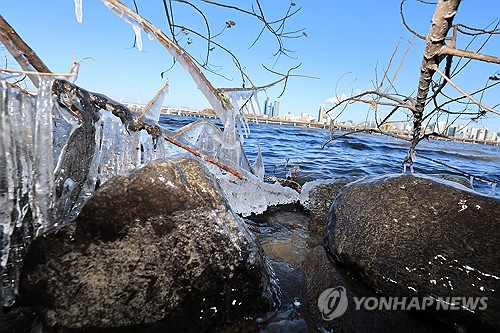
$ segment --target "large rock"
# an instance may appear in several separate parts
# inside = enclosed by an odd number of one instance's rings
[[[422,176],[404,175],[394,175],[359,181],[345,187],[335,201],[331,211],[331,220],[328,228],[327,245],[338,261],[356,271],[374,289],[390,296],[411,296],[443,298],[442,308],[454,302],[465,306],[462,297],[483,297],[487,297],[487,309],[480,310],[469,305],[470,312],[459,306],[452,306],[460,310],[443,310],[430,312],[439,318],[467,329],[500,329],[500,265],[500,200],[478,194],[458,184]],[[431,309],[437,307],[435,302]],[[454,300],[450,297],[461,297]]]
[[[55,328],[92,330],[111,329],[118,331],[171,330],[182,331],[207,329],[223,322],[235,321],[268,311],[274,305],[275,297],[274,287],[270,282],[268,267],[262,250],[241,219],[231,211],[214,182],[199,162],[184,157],[173,161],[153,162],[128,174],[115,177],[104,184],[86,204],[77,220],[55,232],[45,234],[34,241],[25,259],[21,278],[20,293],[23,301],[40,312],[48,325]]]

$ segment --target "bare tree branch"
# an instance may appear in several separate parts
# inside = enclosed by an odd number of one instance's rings
[[[446,45],[444,46],[443,46],[439,53],[441,55],[446,55],[462,57],[487,62],[500,64],[500,57],[493,56],[481,54],[474,52],[453,48]]]
[[[493,109],[476,100],[476,99],[469,94],[467,93],[459,87],[438,68],[435,64],[432,69],[433,70],[439,74],[451,85],[458,91],[469,99],[474,103],[485,110],[495,114],[500,115],[500,112]]]
[[[405,17],[403,9],[403,6],[406,0],[402,0],[400,4],[400,15],[402,19],[402,21],[407,30],[409,31],[415,36],[421,39],[425,40],[426,38],[426,37],[413,30],[407,23]]]

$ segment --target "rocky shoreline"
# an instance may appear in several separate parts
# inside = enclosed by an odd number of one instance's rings
[[[35,239],[24,259],[17,307],[6,311],[0,319],[0,327],[13,332],[45,331],[50,332],[217,331],[221,332],[286,331],[382,332],[387,331],[419,332],[499,330],[500,242],[500,200],[479,194],[457,183],[438,178],[409,175],[390,175],[369,179],[332,181],[315,186],[306,193],[301,203],[270,208],[263,214],[243,219],[233,212],[210,173],[196,159],[180,158],[166,161],[152,162],[129,173],[112,178],[97,190],[75,221]],[[452,296],[486,298],[487,308],[472,312],[461,308],[455,311],[404,311],[357,309],[353,297],[391,297],[424,297]],[[325,289],[342,286],[349,301],[344,313],[332,320],[325,320],[325,312],[317,304]],[[20,325],[21,320],[32,324]]]

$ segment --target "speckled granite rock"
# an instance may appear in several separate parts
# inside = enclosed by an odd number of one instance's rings
[[[128,174],[117,176],[105,183],[86,204],[77,220],[57,231],[38,237],[33,243],[25,259],[21,278],[20,293],[23,301],[41,313],[47,325],[60,330],[71,329],[93,331],[107,330],[126,331],[170,330],[197,331],[225,322],[235,321],[268,311],[274,306],[275,292],[270,280],[267,262],[262,250],[242,220],[231,211],[214,182],[199,162],[188,158],[181,158],[171,161],[153,162]]]

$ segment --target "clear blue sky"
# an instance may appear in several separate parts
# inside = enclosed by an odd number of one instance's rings
[[[395,70],[411,36],[402,23],[399,14],[399,1],[344,1],[296,0],[296,5],[302,7],[301,11],[286,23],[289,30],[305,28],[308,37],[285,40],[287,47],[295,51],[292,55],[298,59],[281,57],[273,69],[284,72],[293,65],[303,63],[297,73],[320,77],[319,80],[296,78],[289,81],[286,92],[281,99],[281,114],[289,112],[298,116],[302,111],[316,116],[320,105],[339,93],[371,89],[377,65],[380,77],[398,41],[402,38],[399,55],[396,59]],[[100,92],[120,101],[147,102],[165,82],[159,74],[171,66],[171,58],[156,40],[150,41],[143,35],[143,52],[131,48],[134,36],[132,29],[107,9],[99,0],[83,0],[83,23],[79,24],[75,18],[73,1],[19,1],[2,1],[0,12],[55,73],[66,73],[71,68],[74,50],[77,58],[91,57],[96,61],[88,60],[83,63],[77,83],[88,90]],[[260,64],[272,67],[276,59],[271,56],[278,46],[272,36],[265,34],[252,49],[248,49],[262,27],[256,19],[242,16],[231,10],[200,4],[210,21],[214,32],[218,32],[229,19],[237,23],[218,40],[236,54],[256,85],[272,82],[276,77],[266,72]],[[165,105],[180,106],[202,109],[209,106],[188,75],[177,66],[166,74],[170,82],[170,94],[166,97]],[[482,28],[500,17],[500,0],[464,0],[454,21]],[[419,69],[424,42],[417,39],[396,82],[399,93],[412,94],[417,88]],[[473,64],[456,78],[458,84],[468,92],[484,86],[487,77],[500,70],[500,66],[492,64]],[[434,7],[421,4],[414,0],[408,0],[406,7],[407,19],[411,26],[423,35],[427,34]],[[214,50],[211,61],[215,65],[221,66],[220,73],[234,79],[230,82],[212,74],[206,74],[216,87],[241,86],[241,81],[230,59],[220,52]],[[161,0],[137,0],[140,14],[164,31],[167,27]],[[187,6],[177,3],[176,20],[178,24],[202,29],[201,17]],[[261,1],[270,19],[277,18],[287,9],[289,1]],[[363,120],[368,106],[359,105],[350,108],[341,119]],[[474,126],[500,130],[500,116],[491,116]],[[500,103],[500,88],[496,87],[482,98],[485,103],[492,105]],[[499,38],[495,36],[481,52],[500,56]],[[194,42],[188,49],[196,57],[203,58],[205,43],[193,37]],[[268,97],[275,100],[281,89],[277,87],[267,90]],[[251,1],[225,1],[229,3],[245,6]],[[12,59],[7,59],[9,68],[19,68]],[[458,47],[463,48],[467,39],[458,38]],[[133,2],[128,0],[123,2],[133,8]],[[265,95],[259,95],[262,105]],[[355,83],[345,86],[355,78]],[[482,39],[473,45],[479,46]],[[0,55],[7,55],[4,49]]]

